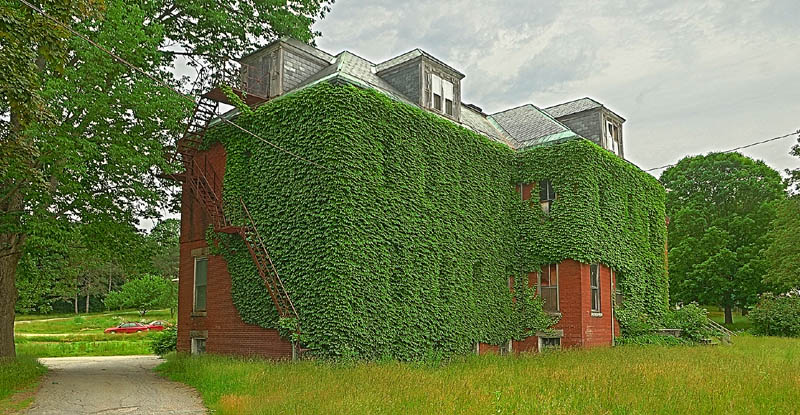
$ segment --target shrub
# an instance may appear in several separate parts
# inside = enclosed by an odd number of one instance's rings
[[[757,306],[750,312],[749,317],[753,324],[753,330],[755,334],[777,336],[800,337],[800,296],[775,296],[771,294],[763,294]]]
[[[153,340],[151,344],[151,349],[156,355],[163,356],[168,353],[176,350],[177,340],[177,328],[173,327],[168,327],[162,331],[153,335]]]
[[[620,325],[623,337],[633,337],[650,334],[660,326],[655,317],[647,314],[639,313],[629,309],[622,308],[618,310],[617,309],[615,314]]]
[[[696,304],[692,303],[684,306],[680,309],[667,311],[662,320],[662,325],[666,328],[682,329],[681,337],[691,341],[698,342],[705,338],[715,335],[714,331],[708,327],[708,322],[707,311]]]

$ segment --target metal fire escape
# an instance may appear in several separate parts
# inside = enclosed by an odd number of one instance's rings
[[[201,164],[196,158],[210,121],[217,116],[216,112],[221,102],[229,103],[226,97],[219,88],[214,88],[200,98],[189,121],[184,135],[178,140],[173,160],[181,162],[186,170],[183,178],[209,219],[215,232],[237,234],[242,238],[281,318],[293,318],[299,321],[297,312],[285,288],[271,259],[265,244],[244,201],[240,199],[241,206],[247,219],[247,224],[243,226],[234,226],[226,216],[221,193],[222,180],[208,164],[205,160]],[[243,93],[241,89],[233,89],[250,106],[267,101],[267,99]]]

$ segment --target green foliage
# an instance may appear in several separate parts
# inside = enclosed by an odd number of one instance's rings
[[[665,171],[661,178],[667,190],[667,213],[670,217],[669,233],[670,243],[670,292],[675,303],[696,301],[706,304],[715,304],[725,307],[748,307],[756,302],[758,294],[764,291],[762,280],[767,268],[762,251],[767,248],[769,240],[767,234],[770,224],[774,217],[774,204],[785,197],[785,187],[779,174],[762,162],[751,159],[737,153],[713,153],[703,156],[687,157]]]
[[[155,354],[162,357],[168,353],[176,350],[177,344],[177,327],[169,327],[152,335],[151,351]]]
[[[118,294],[113,294],[109,296],[112,300],[111,304],[106,303],[107,308],[118,308],[121,301],[123,307],[129,307],[139,310],[140,316],[144,316],[147,311],[160,308],[173,308],[177,300],[176,292],[173,287],[173,283],[163,277],[152,275],[145,275],[130,280],[124,284]]]
[[[681,329],[681,338],[694,342],[699,342],[704,339],[717,334],[712,330],[708,328],[708,320],[707,311],[695,304],[688,304],[676,310],[670,310],[663,316],[662,325],[665,328],[670,328]]]
[[[164,154],[184,130],[184,121],[193,103],[113,59],[102,51],[16,1],[4,1],[0,3],[0,274],[7,276],[0,280],[0,318],[5,320],[0,333],[0,355],[14,355],[11,325],[16,298],[13,279],[28,236],[44,229],[64,229],[77,222],[111,228],[120,224],[133,226],[140,218],[157,217],[173,191],[155,173],[176,169],[165,162]],[[238,0],[234,6],[214,0],[183,1],[161,0],[41,0],[31,2],[108,50],[161,81],[178,89],[190,79],[179,79],[171,72],[179,52],[188,57],[188,64],[199,70],[197,83],[191,86],[200,91],[221,80],[231,58],[284,34],[309,42],[316,34],[310,26],[329,9],[327,0],[299,0],[288,5],[266,0]],[[44,289],[31,283],[23,287],[38,296]]]
[[[757,306],[749,313],[749,317],[753,324],[753,331],[757,334],[775,336],[781,336],[800,337],[800,296],[774,296],[770,294],[763,294]]]
[[[476,341],[498,344],[513,338],[522,338],[553,323],[523,284],[528,272],[538,271],[540,266],[570,258],[585,262],[602,262],[618,270],[627,308],[645,314],[666,311],[667,283],[664,268],[664,191],[651,176],[584,139],[516,154],[509,148],[413,106],[391,100],[378,92],[324,83],[277,99],[235,119],[238,124],[323,167],[302,162],[227,125],[218,125],[206,134],[206,146],[220,140],[228,153],[223,195],[227,215],[236,223],[244,223],[238,200],[242,197],[264,237],[267,248],[299,314],[305,346],[325,357],[356,355],[363,358],[421,359],[431,354],[469,353]],[[278,327],[277,314],[242,241],[234,235],[215,235],[232,277],[233,301],[244,321],[266,327]],[[514,184],[551,179],[559,196],[549,217],[518,197]],[[508,290],[509,277],[515,277],[517,302]]]
[[[800,196],[795,196],[782,202],[777,206],[775,219],[771,226],[768,236],[770,243],[765,253],[768,270],[764,278],[765,283],[780,292],[786,292],[800,289]]]
[[[47,371],[46,367],[42,364],[33,356],[21,356],[17,358],[0,358],[0,413],[18,413],[12,409],[23,409],[21,408],[12,408],[12,404],[8,399],[15,393],[33,389],[38,383],[38,381]]]

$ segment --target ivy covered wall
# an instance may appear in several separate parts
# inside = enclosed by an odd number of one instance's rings
[[[319,166],[299,160],[225,124],[210,129],[206,140],[222,142],[228,154],[223,194],[228,217],[241,224],[240,196],[249,207],[300,317],[304,346],[326,356],[356,355],[367,358],[385,356],[411,360],[430,354],[468,353],[476,340],[497,344],[526,334],[524,328],[543,324],[540,302],[512,301],[507,278],[538,269],[539,265],[570,258],[585,262],[600,261],[620,270],[620,285],[626,292],[626,306],[637,312],[659,312],[666,306],[667,290],[664,266],[664,190],[647,174],[584,139],[519,153],[416,107],[396,102],[374,91],[323,83],[282,97],[238,117],[235,122]],[[278,316],[242,242],[235,236],[216,234],[230,270],[235,304],[245,322],[275,328]],[[519,198],[514,183],[536,181],[549,177],[559,197],[549,217]],[[520,277],[516,278],[518,298],[529,296]]]

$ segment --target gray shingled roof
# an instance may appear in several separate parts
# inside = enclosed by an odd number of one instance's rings
[[[324,79],[338,78],[342,80],[355,83],[378,90],[397,99],[410,103],[405,97],[387,82],[374,73],[375,64],[348,51],[343,51],[336,56],[332,64],[324,68],[297,87],[296,89],[300,89]]]
[[[466,127],[495,141],[503,143],[513,148],[514,144],[512,139],[501,127],[485,116],[462,104],[460,114],[460,122]]]
[[[521,106],[493,114],[489,116],[512,137],[515,148],[523,148],[576,137],[578,136],[568,128],[537,107],[531,104]]]
[[[454,72],[456,74],[462,79],[465,75],[456,69],[440,60],[434,56],[418,48],[417,48],[376,65],[376,72],[379,72],[412,60],[420,56],[423,56]]]
[[[555,118],[559,118],[568,115],[573,114],[591,109],[602,107],[603,105],[590,98],[587,97],[549,107],[544,110]]]

